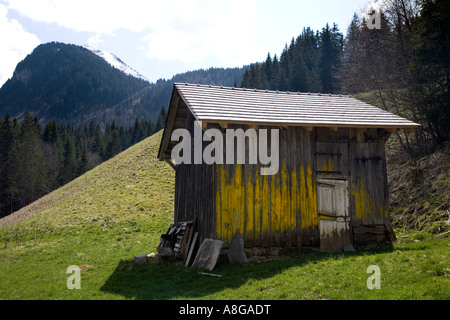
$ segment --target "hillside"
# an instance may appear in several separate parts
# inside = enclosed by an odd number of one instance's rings
[[[161,132],[136,145],[71,182],[10,216],[0,220],[0,299],[224,299],[445,299],[450,299],[449,276],[448,235],[410,232],[397,229],[398,240],[393,248],[341,254],[303,253],[284,259],[246,265],[219,265],[214,272],[220,274],[221,278],[206,277],[198,274],[197,270],[178,265],[156,264],[139,266],[133,263],[133,255],[155,251],[160,235],[166,231],[172,219],[174,184],[174,172],[167,164],[156,159]],[[376,264],[382,269],[382,290],[370,290],[366,289],[367,267]],[[67,268],[73,264],[81,267],[81,290],[67,290]]]
[[[118,222],[149,217],[162,213],[170,215],[171,205],[173,197],[174,172],[166,163],[158,161],[156,157],[162,132],[160,132],[130,148],[55,191],[16,212],[0,220],[0,227],[11,225],[22,220],[27,219],[26,223],[53,230],[69,226],[73,228],[81,228],[93,221],[105,220]]]
[[[435,234],[442,234],[450,231],[450,147],[447,143],[431,155],[412,158],[407,158],[403,150],[396,146],[396,137],[392,137],[389,142],[388,147],[387,159],[388,165],[388,178],[390,190],[390,197],[391,213],[394,227],[404,230],[412,230],[428,232]]]

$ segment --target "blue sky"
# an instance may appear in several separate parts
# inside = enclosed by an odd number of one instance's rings
[[[129,0],[125,1],[105,0],[0,0],[0,86],[12,76],[15,66],[39,44],[54,41],[82,45],[87,44],[95,48],[112,52],[152,82],[162,78],[169,79],[175,74],[200,68],[219,67],[240,67],[247,64],[265,59],[268,52],[279,55],[285,44],[301,33],[304,27],[310,27],[314,30],[320,30],[327,24],[337,23],[341,31],[345,34],[354,13],[361,14],[369,2],[365,0],[309,0],[280,0],[276,1],[260,0],[231,0],[227,1],[205,0],[173,0],[169,1]]]

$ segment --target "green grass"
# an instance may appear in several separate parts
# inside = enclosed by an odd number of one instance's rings
[[[144,265],[136,265],[133,260],[134,255],[155,251],[161,234],[165,232],[172,220],[174,185],[174,172],[168,165],[155,159],[161,137],[160,133],[135,146],[70,183],[0,222],[0,299],[32,299],[36,300],[77,299],[284,299],[450,299],[450,241],[447,234],[438,236],[428,233],[397,233],[399,239],[392,248],[341,254],[329,254],[314,252],[296,254],[281,260],[251,263],[246,265],[219,264],[213,272],[223,276],[219,278],[200,275],[197,269],[167,263]],[[369,275],[365,270],[371,265],[379,265],[381,272],[381,290],[368,290],[366,284]],[[81,290],[67,290],[66,281],[70,275],[66,271],[70,265],[81,266]]]

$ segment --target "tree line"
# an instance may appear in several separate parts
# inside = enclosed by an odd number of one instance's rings
[[[305,28],[301,34],[284,48],[280,56],[269,54],[264,62],[251,64],[245,73],[240,87],[288,91],[357,94],[370,93],[370,102],[422,125],[413,135],[405,133],[397,133],[398,141],[410,155],[430,153],[450,139],[450,0],[386,0],[378,10],[368,8],[367,13],[360,15],[355,14],[345,37],[336,24],[331,27],[327,24],[320,32]]]
[[[344,37],[335,23],[331,28],[328,24],[320,32],[311,30],[311,28],[305,28],[301,34],[295,39],[293,38],[289,46],[286,44],[280,56],[274,55],[272,58],[269,52],[267,58],[264,62],[251,64],[245,72],[240,87],[287,91],[316,92],[334,93],[337,89],[336,84],[334,80],[339,69],[344,45]]]
[[[371,91],[381,107],[419,123],[421,127],[412,135],[397,133],[398,140],[410,155],[430,153],[450,139],[450,0],[389,0],[384,3],[377,16],[365,17],[354,16],[348,31],[339,81],[343,90],[354,93]],[[374,28],[369,23],[378,18],[379,28]]]
[[[74,126],[53,121],[41,125],[37,118],[27,113],[20,122],[17,118],[11,119],[8,113],[4,118],[0,117],[0,217],[6,216],[48,193],[67,183],[103,162],[111,158],[136,143],[150,136],[164,127],[166,115],[166,110],[164,106],[158,116],[157,121],[136,119],[133,125],[119,125],[114,121],[106,125],[104,130],[97,124],[92,121],[87,124]]]

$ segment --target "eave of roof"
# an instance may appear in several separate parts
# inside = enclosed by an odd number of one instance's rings
[[[173,91],[163,136],[158,155],[160,159],[168,144],[169,136],[172,131],[179,99],[182,99],[197,121],[202,121],[203,125],[210,123],[216,123],[226,127],[228,124],[267,125],[288,127],[289,126],[302,126],[309,130],[315,127],[324,127],[337,128],[341,127],[356,128],[382,128],[392,132],[398,129],[412,131],[421,125],[346,95],[338,95],[315,93],[287,92],[218,86],[183,83],[175,83]]]
[[[200,85],[181,83],[175,83],[175,87],[194,116],[199,121],[220,123],[245,123],[275,125],[347,127],[382,127],[412,129],[418,128],[418,124],[391,113],[358,100],[349,96],[325,94],[318,94],[294,92],[285,92],[239,88],[205,85]]]

